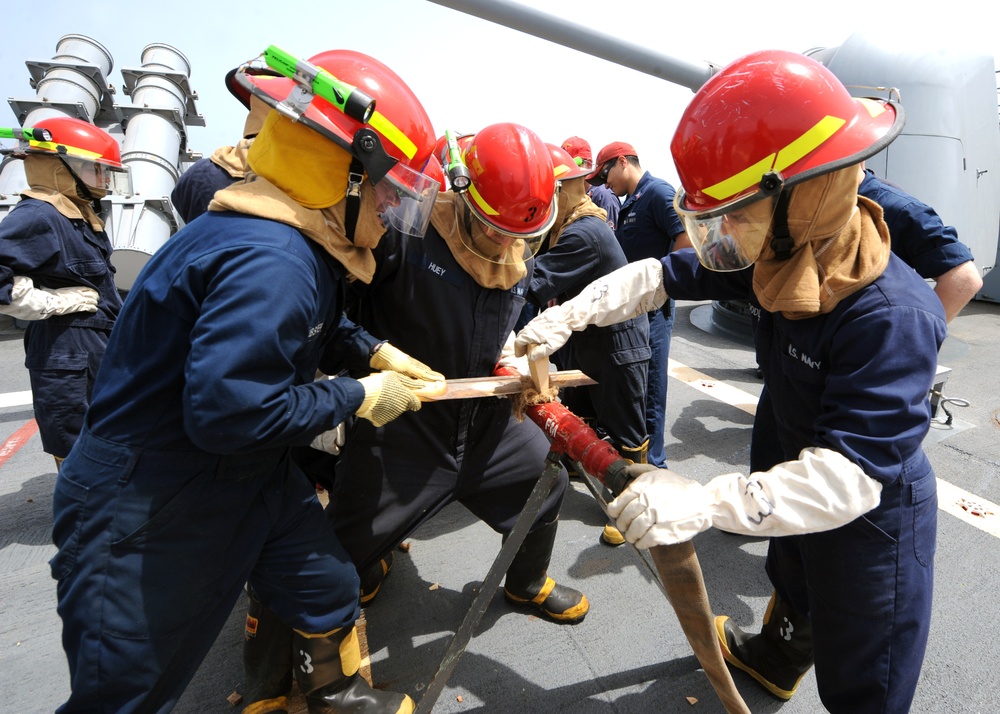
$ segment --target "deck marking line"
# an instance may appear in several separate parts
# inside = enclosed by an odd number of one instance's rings
[[[0,447],[0,468],[29,440],[38,432],[38,426],[36,420],[32,419],[26,422],[5,441]]]
[[[0,408],[27,406],[32,404],[32,391],[28,391],[12,392],[0,394]]]

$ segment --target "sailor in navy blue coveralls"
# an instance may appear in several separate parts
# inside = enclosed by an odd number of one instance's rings
[[[616,234],[628,261],[633,262],[646,258],[660,258],[670,252],[674,240],[684,229],[673,208],[674,188],[665,180],[653,177],[647,170],[639,181],[635,189],[626,199],[620,209]],[[673,300],[665,309],[648,313],[651,355],[649,364],[646,409],[647,428],[650,439],[648,459],[651,464],[662,466],[667,463],[664,448],[665,414],[668,381],[667,368],[673,322]]]
[[[358,577],[348,555],[334,538],[312,487],[288,458],[288,449],[341,422],[360,405],[365,389],[353,379],[313,381],[317,368],[332,372],[353,355],[366,365],[373,339],[342,319],[345,302],[344,269],[293,227],[251,217],[211,212],[190,224],[155,254],[134,285],[108,347],[83,434],[60,474],[54,498],[54,540],[60,549],[52,561],[74,690],[63,711],[76,711],[100,703],[117,711],[173,705],[211,646],[248,579],[286,623],[305,632],[325,632],[353,624],[358,614]],[[279,285],[311,286],[309,290],[274,290]],[[149,550],[147,538],[171,548]]]
[[[736,273],[718,273],[703,269],[690,249],[663,258],[664,284],[669,295],[686,300],[750,299],[759,316],[754,336],[757,357],[774,404],[776,436],[786,460],[796,459],[801,449],[818,444],[842,453],[882,484],[881,501],[874,510],[841,528],[813,534],[771,538],[766,570],[779,596],[800,613],[810,613],[817,678],[825,706],[839,712],[906,711],[915,688],[929,631],[937,516],[936,477],[920,445],[929,428],[930,408],[927,395],[935,373],[937,351],[946,334],[942,307],[932,290],[895,255],[875,282],[841,302],[830,314],[795,321],[761,309],[752,290],[753,267]],[[885,699],[873,710],[872,693],[883,691]]]
[[[112,249],[107,233],[95,231],[86,220],[65,218],[53,205],[25,196],[0,223],[0,289],[9,295],[11,282],[16,274],[32,278],[36,287],[53,289],[74,286],[90,287],[100,294],[96,312],[77,312],[28,322],[24,335],[25,365],[29,371],[34,410],[44,451],[60,460],[66,457],[80,433],[93,386],[109,335],[123,303],[114,283],[114,270],[110,261]]]
[[[339,539],[363,573],[422,524],[456,499],[499,533],[509,533],[543,469],[549,449],[548,439],[532,422],[515,420],[510,399],[489,397],[424,403],[419,413],[405,414],[381,428],[355,419],[339,459],[329,513]],[[456,261],[433,225],[422,239],[390,230],[374,251],[379,265],[370,285],[364,286],[355,320],[373,334],[378,334],[419,360],[432,365],[447,378],[491,376],[525,302],[530,272],[509,290],[482,288]],[[564,470],[536,520],[539,524],[552,522],[557,516],[568,481]]]
[[[380,428],[356,419],[341,452],[328,513],[339,538],[362,573],[366,573],[417,528],[455,500],[504,537],[511,531],[547,462],[549,440],[532,422],[515,418],[510,399],[491,397],[427,402],[417,414],[405,414]],[[522,271],[498,268],[469,248],[470,234],[486,221],[473,216],[461,197],[449,192],[438,198],[431,224],[422,240],[390,229],[373,252],[378,266],[371,283],[358,288],[356,322],[452,379],[493,375],[525,302],[533,260],[525,260]],[[558,524],[558,514],[569,480],[563,468],[506,574],[504,596],[513,603],[536,607],[553,620],[578,623],[590,606],[583,593],[556,583],[547,573]],[[529,133],[521,127],[495,124],[477,135],[477,146],[491,147],[490,138],[479,140],[483,132],[522,137]],[[481,164],[493,167],[497,156],[506,161],[511,152],[503,146]],[[551,163],[530,169],[531,175],[552,174]],[[553,185],[538,201],[543,207],[551,201]],[[525,152],[545,146],[531,133],[534,142]],[[522,250],[521,240],[505,250]],[[452,249],[470,261],[463,265]]]

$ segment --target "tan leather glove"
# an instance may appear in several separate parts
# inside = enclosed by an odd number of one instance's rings
[[[369,420],[376,426],[382,426],[408,411],[418,411],[422,405],[414,391],[426,386],[426,382],[392,371],[376,373],[359,379],[365,390],[365,398],[356,413],[359,417]]]
[[[413,378],[432,382],[445,380],[444,375],[431,369],[431,368],[398,349],[387,342],[383,342],[376,346],[374,354],[370,357],[370,366],[377,370],[391,370]]]
[[[96,312],[99,296],[97,291],[89,287],[78,286],[54,289],[35,288],[32,280],[24,276],[14,276],[10,305],[0,305],[0,313],[22,320],[43,320],[55,315],[60,315],[78,312]]]

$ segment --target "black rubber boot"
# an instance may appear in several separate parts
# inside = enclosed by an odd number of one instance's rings
[[[309,714],[411,714],[414,709],[414,701],[405,694],[373,689],[359,673],[361,657],[356,627],[339,629],[322,635],[307,635],[296,630],[293,639],[296,679],[307,703]]]
[[[288,714],[288,699],[292,685],[292,630],[258,599],[247,584],[248,605],[245,629],[245,641],[243,653],[244,679],[243,714]]]
[[[360,603],[362,607],[366,607],[372,603],[379,591],[382,583],[389,573],[393,565],[394,559],[393,553],[391,550],[385,557],[362,573],[360,573]]]
[[[554,580],[546,575],[554,543],[558,520],[538,528],[527,535],[506,574],[504,593],[507,600],[515,604],[534,607],[553,620],[564,623],[576,623],[582,621],[589,610],[589,603],[584,593],[568,587],[556,584]]]
[[[723,655],[727,662],[750,675],[774,696],[782,700],[788,700],[794,695],[802,678],[813,665],[811,627],[809,620],[793,610],[778,597],[777,593],[773,593],[766,612],[760,633],[752,635],[743,631],[726,616],[716,616],[715,623]]]
[[[623,458],[635,464],[644,464],[648,463],[648,455],[649,441],[647,437],[639,447],[626,447],[615,443],[615,447]],[[606,545],[615,546],[623,545],[626,541],[625,537],[617,528],[614,524],[608,523],[604,528],[600,537],[600,541]]]

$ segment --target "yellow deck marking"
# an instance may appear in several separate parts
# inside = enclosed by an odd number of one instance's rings
[[[758,397],[719,381],[682,364],[672,359],[668,359],[668,375],[718,400],[742,410],[754,416]]]

